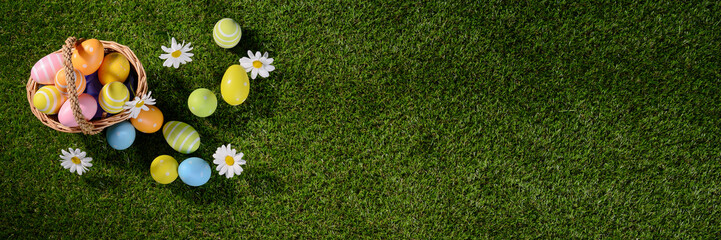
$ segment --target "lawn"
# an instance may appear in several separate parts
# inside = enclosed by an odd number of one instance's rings
[[[378,238],[382,239],[553,238],[717,238],[721,233],[721,58],[721,3],[713,1],[588,2],[562,1],[433,1],[425,3],[360,1],[314,2],[290,1],[195,2],[179,1],[2,1],[0,21],[0,133],[0,205],[0,238],[295,238]],[[30,111],[24,89],[34,62],[60,47],[68,36],[114,41],[131,47],[146,69],[148,84],[166,119],[186,122],[200,132],[202,146],[188,156],[172,149],[159,134],[139,134],[131,148],[117,152],[107,144],[105,133],[90,136],[57,132],[45,126]],[[247,162],[241,175],[228,179],[214,171],[208,184],[192,188],[179,180],[167,185],[157,184],[148,171],[153,158],[167,153],[179,161],[196,156],[211,162],[216,148],[229,143],[244,153]],[[252,80],[247,102],[233,107],[220,98],[220,81],[226,69],[245,55],[247,50],[269,52],[276,68],[269,77]],[[212,36],[213,24],[225,17],[236,19],[243,28],[243,37],[237,47],[227,50],[216,46]],[[218,110],[208,118],[195,117],[187,108],[188,95],[197,88],[208,88],[219,97]],[[176,69],[163,66],[161,45],[169,46],[171,37],[192,43],[193,61]],[[69,147],[82,149],[93,159],[94,166],[80,177],[61,167],[58,154]]]

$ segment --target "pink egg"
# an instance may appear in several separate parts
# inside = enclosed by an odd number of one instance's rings
[[[57,53],[52,53],[42,58],[32,67],[31,72],[31,76],[37,83],[45,85],[53,85],[55,80],[55,75],[63,66],[61,54]]]
[[[98,104],[96,100],[92,96],[88,94],[81,94],[78,98],[78,102],[85,119],[90,120],[95,114],[98,109]],[[79,126],[74,118],[71,106],[70,105],[71,103],[68,99],[62,106],[58,114],[58,119],[60,123],[68,127],[74,127]]]

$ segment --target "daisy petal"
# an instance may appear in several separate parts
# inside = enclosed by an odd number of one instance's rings
[[[275,70],[275,67],[273,65],[267,64],[269,65],[265,65],[264,68],[266,71],[270,72]]]
[[[228,167],[225,165],[221,165],[220,164],[221,168],[219,172],[219,175],[223,175],[224,174],[228,171]]]
[[[251,74],[251,78],[254,79],[256,78],[258,74],[258,70],[257,68],[253,68]]]
[[[258,70],[259,75],[264,78],[267,78],[269,75],[268,71],[262,68]]]
[[[177,69],[178,67],[179,69],[180,62],[179,61],[175,61],[174,63],[173,61],[173,67]]]
[[[253,51],[248,50],[247,53],[250,59],[251,57],[251,59],[254,58],[254,56],[252,52]]]
[[[167,59],[172,56],[171,55],[171,54],[162,54],[158,57],[161,59]]]
[[[269,57],[268,56],[268,52],[265,52],[262,57],[265,58]]]
[[[167,67],[171,67],[172,65],[172,59],[167,59],[163,64],[163,66]]]
[[[161,46],[162,50],[168,53],[171,53],[172,51],[172,49],[164,46]]]
[[[261,54],[260,51],[257,51],[255,55],[255,59],[257,59],[261,58]]]

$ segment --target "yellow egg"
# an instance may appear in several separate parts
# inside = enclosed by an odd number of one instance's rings
[[[176,160],[172,157],[168,155],[161,155],[154,159],[151,164],[150,170],[152,178],[159,183],[164,184],[168,184],[174,181],[178,176],[177,170],[179,165]]]
[[[221,94],[223,98],[228,104],[233,105],[238,105],[242,103],[246,100],[249,93],[250,85],[248,76],[245,70],[239,65],[231,65],[226,71],[222,78],[221,85]]]
[[[105,85],[109,83],[114,81],[123,82],[127,79],[130,70],[130,66],[128,61],[125,56],[118,52],[114,52],[106,55],[103,60],[101,65],[98,71],[98,78],[101,84]]]
[[[52,115],[53,114],[57,114],[63,104],[68,98],[60,92],[55,86],[50,85],[48,86],[44,86],[39,89],[38,90],[33,97],[33,105],[41,112]]]
[[[129,97],[129,92],[127,88],[124,84],[120,82],[115,81],[109,83],[102,88],[100,92],[99,100],[99,104],[103,110],[109,113],[113,114],[121,112],[123,109],[123,105],[128,101]]]

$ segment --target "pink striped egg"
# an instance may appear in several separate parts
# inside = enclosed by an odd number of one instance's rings
[[[42,58],[32,67],[31,72],[31,76],[33,80],[40,84],[46,85],[50,85],[54,84],[56,74],[63,66],[61,54],[57,53],[52,53]]]

